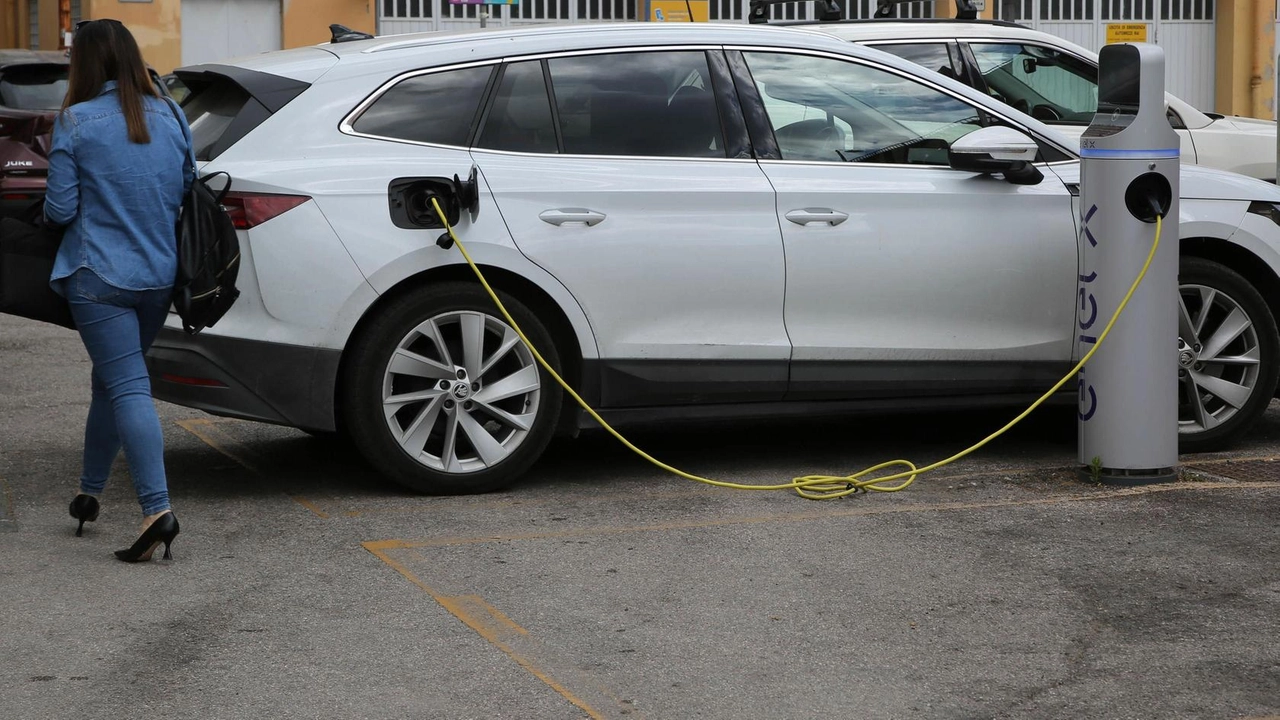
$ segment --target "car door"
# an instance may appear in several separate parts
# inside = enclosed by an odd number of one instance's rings
[[[789,398],[876,397],[1014,392],[1041,389],[1062,375],[1072,357],[1077,250],[1070,192],[1051,171],[1036,185],[1016,185],[996,176],[953,170],[948,165],[949,143],[995,120],[993,115],[917,77],[845,58],[777,51],[746,51],[738,78],[742,90],[764,106],[769,126],[751,131],[766,156],[760,164],[775,188],[786,253],[786,328],[794,346]]]
[[[790,348],[783,319],[784,261],[772,186],[752,157],[723,52],[707,48],[565,54],[507,63],[472,154],[519,249],[561,282],[577,298],[597,338],[601,366],[597,374],[603,406],[620,407],[780,399],[785,392]]]

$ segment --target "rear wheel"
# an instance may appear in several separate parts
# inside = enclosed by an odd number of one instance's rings
[[[1181,451],[1198,452],[1220,449],[1237,439],[1264,412],[1274,393],[1280,368],[1280,346],[1275,321],[1263,298],[1247,280],[1224,265],[1200,258],[1184,257],[1181,261],[1179,279],[1179,443]]]
[[[555,426],[562,402],[561,391],[478,285],[446,282],[394,300],[356,339],[344,381],[344,408],[351,437],[364,456],[391,479],[418,492],[430,494],[464,494],[499,490],[515,482],[543,452]],[[520,301],[501,293],[503,304],[546,360],[558,369],[557,351],[543,324]]]

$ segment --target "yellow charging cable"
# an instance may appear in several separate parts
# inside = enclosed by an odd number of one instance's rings
[[[978,450],[1009,430],[1042,404],[1078,373],[1101,345],[1145,276],[1158,249],[1162,230],[1162,216],[1157,215],[1155,238],[1141,270],[1092,347],[1065,376],[1014,419],[976,444],[948,458],[920,468],[910,461],[902,459],[887,461],[847,476],[815,475],[797,477],[786,483],[767,485],[742,484],[711,479],[685,472],[658,460],[633,444],[606,422],[547,362],[527,338],[489,284],[448,221],[437,200],[433,196],[432,205],[460,252],[504,317],[541,365],[574,400],[601,426],[625,446],[657,467],[686,479],[724,488],[743,490],[782,490],[793,489],[804,498],[818,500],[839,498],[861,491],[896,492],[907,488],[918,475],[950,464]],[[869,474],[894,466],[903,466],[908,470],[882,476],[867,478]],[[901,480],[898,484],[886,486],[882,483]]]

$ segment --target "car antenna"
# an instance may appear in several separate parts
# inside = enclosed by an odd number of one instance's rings
[[[362,40],[373,39],[375,35],[355,30],[340,24],[330,24],[329,28],[331,32],[331,43],[336,43]]]

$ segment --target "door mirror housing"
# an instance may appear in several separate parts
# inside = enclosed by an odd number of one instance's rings
[[[1009,127],[993,126],[979,129],[955,141],[948,150],[949,164],[953,169],[988,174],[1001,173],[1009,183],[1033,185],[1043,181],[1043,175],[1033,164],[1039,151],[1037,143],[1024,133]]]

